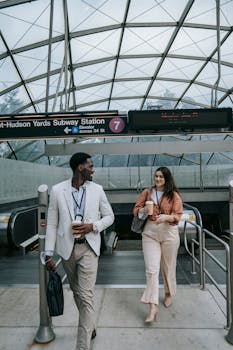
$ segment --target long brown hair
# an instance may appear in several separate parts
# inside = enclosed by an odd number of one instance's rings
[[[179,192],[176,186],[173,176],[171,172],[168,168],[163,166],[164,167],[161,167],[157,168],[154,174],[154,176],[159,171],[161,171],[163,175],[165,180],[164,189],[164,195],[170,199],[171,200],[173,199],[174,193],[175,192],[179,193]]]

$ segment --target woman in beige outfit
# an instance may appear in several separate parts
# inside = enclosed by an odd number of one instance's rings
[[[134,208],[134,216],[141,218],[147,216],[147,220],[142,233],[142,239],[144,258],[146,270],[146,277],[147,285],[141,299],[143,303],[149,304],[150,310],[145,322],[153,322],[158,311],[159,295],[159,277],[160,265],[164,283],[165,294],[164,301],[165,308],[171,306],[171,298],[176,292],[176,262],[180,239],[179,241],[178,223],[182,214],[183,209],[182,200],[175,185],[173,177],[170,171],[167,167],[160,167],[155,172],[154,178],[155,182],[155,187],[144,190],[139,197]],[[150,209],[144,203],[149,200],[153,202],[153,210],[151,215],[148,215]]]

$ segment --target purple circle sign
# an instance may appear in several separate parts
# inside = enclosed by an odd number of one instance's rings
[[[114,117],[114,119],[113,117],[109,123],[109,126],[110,130],[114,133],[119,133],[124,129],[125,125],[125,124],[122,118],[118,117]]]

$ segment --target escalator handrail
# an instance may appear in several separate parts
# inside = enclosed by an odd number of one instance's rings
[[[10,215],[9,221],[8,224],[11,228],[11,230],[13,226],[17,217],[21,214],[37,208],[38,208],[38,205],[32,205],[34,206],[20,208],[12,211]]]
[[[17,217],[23,213],[25,213],[31,210],[37,209],[38,207],[38,205],[31,205],[33,206],[25,207],[20,207],[22,208],[15,209],[11,212],[10,217],[8,222],[7,231],[7,239],[9,244],[15,246],[15,244],[12,240],[13,233],[14,231],[14,227]]]
[[[202,227],[202,218],[199,210],[195,207],[191,205],[184,202],[183,204],[185,208],[193,210],[195,214],[196,218],[196,223],[200,226]]]

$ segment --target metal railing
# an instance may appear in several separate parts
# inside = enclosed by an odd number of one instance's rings
[[[185,208],[193,210],[195,214],[196,218],[196,223],[202,227],[202,218],[200,213],[198,209],[195,207],[189,204],[185,203],[183,203],[183,204]]]
[[[230,269],[230,249],[229,245],[214,234],[206,229],[204,229],[199,225],[191,221],[185,220],[184,229],[184,244],[187,252],[192,258],[192,273],[195,273],[195,264],[199,265],[200,271],[200,286],[202,290],[205,290],[206,276],[208,277],[224,298],[226,301],[226,317],[227,321],[226,328],[229,328],[230,324],[232,320],[231,309],[231,292]],[[226,273],[226,295],[222,290],[217,282],[207,269],[206,266],[206,254]],[[210,236],[224,247],[226,255],[226,264],[225,266],[207,249],[206,244],[206,235]],[[191,252],[188,246],[187,239],[187,223],[191,224],[197,228],[198,234],[199,242],[192,238],[191,245]],[[195,254],[195,245],[199,247],[199,261]]]
[[[230,273],[230,248],[228,244],[211,232],[206,229],[202,229],[202,239],[203,265],[204,286],[203,286],[205,289],[205,276],[207,276],[215,286],[224,298],[226,301],[226,311],[227,323],[226,327],[229,328],[231,320],[231,294]],[[208,271],[205,266],[205,256],[208,255],[211,259],[213,261],[226,273],[226,296],[223,292],[216,281],[213,277]],[[224,247],[226,255],[225,254],[226,260],[226,265],[224,266],[206,247],[205,240],[206,242],[206,235],[207,235],[214,239],[218,242]]]
[[[200,269],[200,285],[201,289],[205,289],[204,284],[203,262],[202,243],[202,230],[201,226],[191,221],[187,220],[185,220],[184,229],[184,233],[183,231],[184,237],[184,245],[187,252],[192,258],[192,274],[196,273],[195,268],[195,263],[199,265]],[[186,226],[187,228],[187,223],[197,228],[198,234],[198,241],[194,239],[191,240],[191,253],[190,251],[187,240],[187,233]],[[195,243],[199,248],[199,261],[195,256]]]
[[[233,315],[233,252],[233,232],[230,232],[230,286],[231,286],[230,290],[231,294],[230,293],[231,307],[231,315]],[[229,343],[233,345],[233,320],[231,317],[231,324],[228,333],[226,337],[226,339]]]

